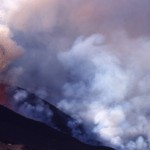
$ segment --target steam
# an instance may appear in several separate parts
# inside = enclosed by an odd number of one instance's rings
[[[101,35],[93,35],[87,38],[80,37],[74,44],[70,51],[59,53],[59,59],[63,64],[64,68],[69,74],[68,82],[65,83],[63,88],[64,92],[64,99],[58,103],[58,107],[65,111],[67,113],[71,114],[71,116],[85,124],[86,128],[97,134],[99,138],[111,142],[111,144],[117,146],[122,149],[137,150],[143,149],[148,150],[150,146],[149,140],[150,136],[149,131],[149,124],[150,120],[149,115],[149,86],[148,88],[149,80],[149,67],[144,68],[143,66],[146,66],[148,60],[146,61],[145,53],[149,54],[149,46],[150,42],[143,39],[131,40],[128,43],[127,49],[125,53],[128,51],[128,57],[124,57],[124,53],[121,55],[117,54],[118,50],[123,50],[127,45],[114,45],[114,43],[107,43],[105,37]],[[123,43],[128,40],[124,35],[124,39],[118,39],[118,43]],[[137,62],[140,57],[141,62]],[[131,48],[131,51],[127,50]]]

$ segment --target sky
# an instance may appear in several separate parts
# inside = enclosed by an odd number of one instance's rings
[[[139,150],[143,149],[148,150],[150,147],[149,121],[150,91],[149,85],[150,81],[150,62],[149,58],[150,54],[150,23],[149,19],[150,11],[149,6],[150,0],[56,0],[0,0],[0,81],[5,83],[22,87],[30,91],[35,93],[40,97],[45,99],[73,117],[78,121],[83,123],[88,132],[90,130],[95,134],[97,134],[98,140],[103,140],[119,149]]]

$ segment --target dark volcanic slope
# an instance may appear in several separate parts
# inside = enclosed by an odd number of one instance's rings
[[[72,118],[71,117],[60,110],[53,105],[40,98],[34,94],[29,92],[26,90],[18,87],[12,86],[6,86],[5,84],[5,94],[9,100],[9,101],[13,107],[12,108],[14,111],[28,118],[45,123],[46,124],[51,127],[64,133],[74,137],[86,143],[94,145],[102,145],[102,143],[101,142],[96,140],[96,135],[89,131],[87,132],[84,127],[83,124],[80,123],[76,120]]]
[[[69,136],[51,128],[39,122],[28,119],[6,108],[2,106],[0,106],[0,141],[14,143],[30,146],[39,150],[112,150],[111,148],[103,147],[96,147],[84,144],[73,138]]]

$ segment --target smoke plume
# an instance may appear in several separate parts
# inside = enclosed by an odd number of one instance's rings
[[[100,35],[93,35],[87,38],[80,37],[69,51],[60,53],[58,57],[63,64],[66,71],[68,72],[69,76],[68,82],[65,83],[63,88],[64,94],[64,99],[58,103],[58,107],[70,114],[76,119],[82,122],[90,132],[90,130],[98,135],[100,139],[102,138],[107,141],[109,141],[120,148],[125,149],[137,150],[144,149],[149,149],[149,120],[150,122],[149,113],[149,89],[148,85],[149,81],[149,76],[148,74],[150,70],[149,66],[146,66],[150,60],[144,55],[149,53],[149,40],[143,39],[130,40],[125,37],[117,39],[120,44],[115,45],[115,42],[108,44],[104,36]],[[123,54],[118,54],[118,50],[121,51],[126,47],[126,50]],[[139,57],[142,62],[139,62]],[[126,42],[128,43],[127,47]]]
[[[150,13],[149,4],[149,0],[91,0],[33,0],[29,1],[25,0],[0,0],[0,72],[0,80],[8,81],[11,80],[15,81],[15,84],[34,92],[48,100],[80,122],[84,124],[85,129],[97,135],[98,139],[109,143],[119,149],[139,150],[143,149],[147,150],[150,149],[149,116],[150,97],[149,93],[150,89],[149,87],[150,77],[149,78],[150,66],[149,58],[150,52],[150,32],[149,17]],[[26,108],[30,109],[27,103],[21,112],[26,113]],[[23,48],[24,52],[16,61],[12,61],[21,54]],[[32,112],[37,108],[31,108]],[[28,117],[31,111],[27,111]]]
[[[7,68],[14,59],[20,56],[22,52],[22,48],[13,40],[13,33],[12,33],[10,28],[7,24],[7,21],[11,12],[11,11],[16,7],[12,7],[12,10],[11,9],[9,11],[9,8],[11,4],[11,1],[9,4],[9,1],[5,1],[1,0],[0,3],[1,7],[0,5],[0,82],[3,83],[9,83],[14,81],[16,77],[14,75],[10,75],[11,73],[15,74],[16,71],[13,70],[16,68],[10,69],[10,67],[8,72]]]

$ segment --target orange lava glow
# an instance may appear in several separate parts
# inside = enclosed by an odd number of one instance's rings
[[[0,84],[0,105],[3,105],[9,108],[11,108],[11,105],[8,98],[6,90],[6,85],[4,84]]]

